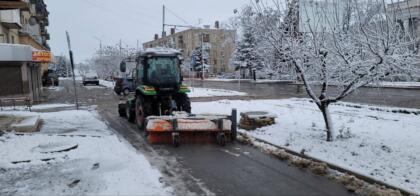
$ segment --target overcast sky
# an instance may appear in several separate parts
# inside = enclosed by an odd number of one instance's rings
[[[136,47],[138,39],[140,43],[152,40],[154,33],[161,33],[162,23],[162,5],[164,4],[171,10],[167,12],[167,23],[182,24],[186,24],[182,20],[176,17],[172,12],[184,19],[191,25],[198,25],[201,18],[201,25],[207,24],[213,26],[215,20],[224,21],[231,17],[235,8],[240,8],[250,0],[117,0],[45,0],[50,14],[49,18],[50,22],[48,29],[51,35],[50,45],[54,54],[58,55],[62,54],[67,55],[67,47],[65,35],[65,31],[68,30],[71,36],[72,46],[77,63],[91,56],[95,50],[99,48],[99,39],[105,45],[112,45],[117,44],[121,38],[125,46]]]

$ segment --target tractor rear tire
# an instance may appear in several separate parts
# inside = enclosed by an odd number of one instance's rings
[[[129,104],[127,104],[126,109],[126,115],[128,122],[133,123],[135,122],[135,113],[131,108]]]
[[[125,88],[122,92],[122,93],[124,96],[128,96],[130,94],[130,90],[127,88]]]
[[[176,98],[175,99],[175,100],[177,104],[177,106],[180,111],[184,111],[188,113],[191,113],[191,102],[188,96],[186,95],[188,94],[177,94]]]
[[[143,131],[147,123],[147,117],[151,115],[152,113],[152,103],[147,102],[147,98],[140,96],[142,95],[137,95],[135,106],[135,121],[137,126],[140,131]]]

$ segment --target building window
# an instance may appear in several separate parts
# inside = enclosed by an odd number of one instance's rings
[[[178,47],[184,49],[185,48],[184,43],[183,36],[181,35],[182,36],[178,36]]]
[[[209,43],[210,41],[210,34],[203,34],[203,42],[205,43]]]
[[[15,44],[15,38],[12,34],[11,39],[11,43],[14,44]]]
[[[0,43],[5,43],[6,42],[5,37],[5,35],[4,34],[0,34]]]

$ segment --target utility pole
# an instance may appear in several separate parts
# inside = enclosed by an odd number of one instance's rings
[[[101,57],[103,52],[102,47],[102,39],[96,36],[93,37],[99,41],[99,53],[101,54],[99,54]]]
[[[139,50],[139,40],[137,40],[137,47],[136,51],[138,54]]]
[[[70,59],[71,66],[72,70],[73,78],[74,96],[75,98],[76,110],[79,110],[79,106],[77,93],[76,84],[75,76],[74,65],[73,53],[71,47],[70,36],[68,32],[66,30],[66,34],[68,46]]]
[[[163,5],[163,13],[162,17],[163,15],[162,22],[162,38],[165,37],[165,5]]]
[[[120,38],[119,42],[119,46],[120,56],[122,56],[122,41]]]
[[[204,33],[201,33],[201,55],[202,71],[202,75],[201,79],[204,80],[204,67],[205,69],[204,62],[204,47],[203,49],[204,45],[203,47],[204,43]]]

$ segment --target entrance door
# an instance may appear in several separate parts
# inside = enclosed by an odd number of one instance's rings
[[[21,70],[21,65],[19,64],[0,64],[0,96],[8,96],[19,95],[23,93],[22,75]]]

